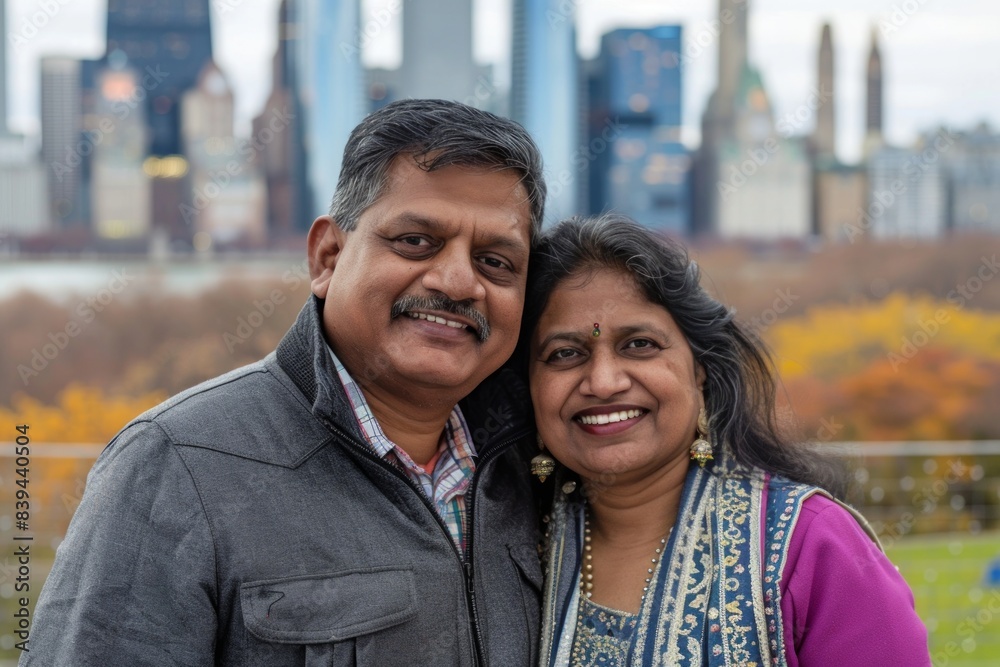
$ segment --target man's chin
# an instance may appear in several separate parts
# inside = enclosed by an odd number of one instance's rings
[[[483,364],[478,357],[468,354],[459,354],[451,351],[438,353],[423,354],[420,359],[412,357],[401,361],[396,367],[397,378],[403,383],[412,387],[416,390],[437,390],[458,392],[460,398],[473,389],[500,366],[500,362],[493,364]]]

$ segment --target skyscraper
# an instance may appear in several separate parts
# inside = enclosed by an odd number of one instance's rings
[[[678,26],[662,26],[648,29],[619,29],[604,35],[593,73],[589,147],[598,148],[603,141],[609,145],[596,157],[590,172],[591,213],[609,210],[621,212],[652,228],[678,235],[690,232],[690,156],[681,142],[682,106],[682,28]]]
[[[254,137],[260,136],[268,122],[278,114],[291,114],[289,128],[263,147],[257,156],[267,185],[267,223],[272,241],[285,237],[293,236],[305,229],[318,212],[314,206],[308,180],[304,139],[306,119],[297,92],[296,82],[303,74],[296,68],[301,31],[295,15],[296,0],[281,0],[278,19],[278,44],[272,63],[272,90],[260,115],[254,121]]]
[[[882,143],[883,129],[883,109],[884,103],[882,62],[878,42],[878,30],[873,28],[871,44],[866,71],[866,135],[865,139],[866,153]]]
[[[714,94],[713,111],[714,135],[720,139],[732,137],[736,126],[736,112],[741,85],[748,64],[749,0],[719,0],[718,14],[720,23],[718,74],[717,88]]]
[[[294,84],[304,117],[305,129],[304,141],[307,148],[308,180],[313,199],[305,220],[300,221],[299,231],[306,232],[314,217],[327,212],[338,180],[344,150],[351,131],[365,116],[364,78],[361,60],[360,0],[342,0],[336,3],[325,0],[293,0],[296,29],[299,40],[295,70],[297,78]]]
[[[95,128],[113,129],[88,142],[91,159],[91,217],[94,233],[98,239],[120,241],[143,238],[152,231],[152,178],[164,175],[158,168],[152,175],[146,166],[149,127],[146,121],[146,106],[137,102],[137,92],[142,86],[140,74],[124,65],[124,58],[112,59],[112,66],[100,69],[97,74],[91,119]],[[170,174],[179,173],[180,168],[174,168]]]
[[[576,49],[575,10],[573,4],[554,0],[513,0],[513,21],[511,117],[525,127],[537,143],[542,155],[548,191],[546,206],[546,220],[556,220],[578,212],[580,202],[578,193],[586,184],[590,153],[580,144],[585,142],[581,127],[583,112],[579,99],[583,81],[578,72],[578,58]]]
[[[257,161],[239,149],[234,136],[234,101],[232,91],[223,73],[212,62],[203,69],[197,85],[185,93],[181,101],[183,150],[189,164],[193,206],[186,208],[186,221],[194,232],[194,247],[201,251],[219,244],[237,244],[243,247],[260,247],[265,240],[264,212],[266,208],[264,186]],[[270,130],[268,146],[274,143],[277,132]]]
[[[6,50],[8,42],[5,26],[5,0],[0,0],[0,38],[3,42],[0,46],[0,245],[7,234],[35,234],[46,230],[48,217],[46,209],[45,175],[36,153],[23,136],[10,133],[7,125],[6,104]]]
[[[49,56],[41,59],[40,67],[41,79],[40,91],[41,147],[42,160],[47,170],[50,219],[57,228],[84,223],[87,217],[83,210],[81,165],[83,157],[80,153],[82,124],[81,93],[81,63],[76,58]]]
[[[149,129],[149,153],[153,155],[180,154],[180,99],[184,92],[195,85],[203,68],[212,58],[212,50],[209,0],[186,0],[182,2],[164,2],[160,0],[108,0],[106,60],[117,52],[127,57],[127,66],[139,73],[143,94],[143,104]],[[144,78],[154,71],[161,76]]]
[[[8,133],[7,119],[6,96],[7,77],[6,76],[6,50],[7,46],[6,13],[5,0],[0,0],[0,34],[4,41],[2,46],[0,46],[0,137]]]
[[[822,29],[821,42],[818,58],[818,70],[817,83],[820,94],[820,103],[816,110],[816,125],[813,137],[813,147],[818,157],[831,157],[835,155],[836,149],[836,115],[835,110],[836,102],[835,89],[834,56],[831,25],[827,22]]]
[[[473,45],[472,0],[422,0],[402,3],[403,41],[403,57],[400,73],[399,97],[429,97],[461,101],[473,93],[480,70],[473,61]]]

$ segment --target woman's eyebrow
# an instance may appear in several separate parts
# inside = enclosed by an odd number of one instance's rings
[[[555,332],[546,337],[539,345],[539,349],[543,349],[556,340],[563,340],[581,345],[585,343],[588,338],[588,336],[578,332],[567,331],[569,332]]]

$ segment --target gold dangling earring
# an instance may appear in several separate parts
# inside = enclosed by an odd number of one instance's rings
[[[548,476],[554,472],[556,465],[555,460],[545,452],[545,447],[540,435],[537,435],[537,442],[542,452],[534,457],[531,461],[530,466],[532,474],[538,477],[539,481],[544,483]]]
[[[701,408],[698,419],[697,426],[697,431],[698,437],[692,444],[690,448],[690,459],[698,462],[699,466],[703,468],[707,462],[713,460],[712,449],[712,445],[708,439],[709,433],[709,426],[707,416],[704,408]]]

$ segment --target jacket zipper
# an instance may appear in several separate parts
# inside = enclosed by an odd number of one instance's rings
[[[410,486],[429,510],[442,530],[462,566],[466,585],[466,596],[474,633],[475,665],[485,665],[484,654],[484,643],[480,625],[474,584],[473,547],[475,492],[481,472],[487,463],[500,452],[527,435],[529,431],[523,431],[491,449],[477,461],[477,469],[467,494],[468,502],[466,513],[466,522],[468,529],[466,544],[467,558],[459,550],[446,524],[422,489],[398,468],[375,454],[370,448],[342,430],[330,420],[321,416],[325,424],[336,434],[359,450],[366,457],[391,472]]]
[[[467,597],[473,621],[474,635],[477,654],[477,664],[486,664],[483,658],[484,652],[484,642],[479,620],[477,600],[474,587],[474,572],[473,557],[474,515],[476,491],[481,472],[485,467],[497,454],[527,435],[531,431],[522,431],[487,452],[477,464],[477,472],[474,476],[467,495],[468,501],[466,512],[466,521],[468,528],[468,533],[466,543],[468,557],[465,561],[467,588]]]

